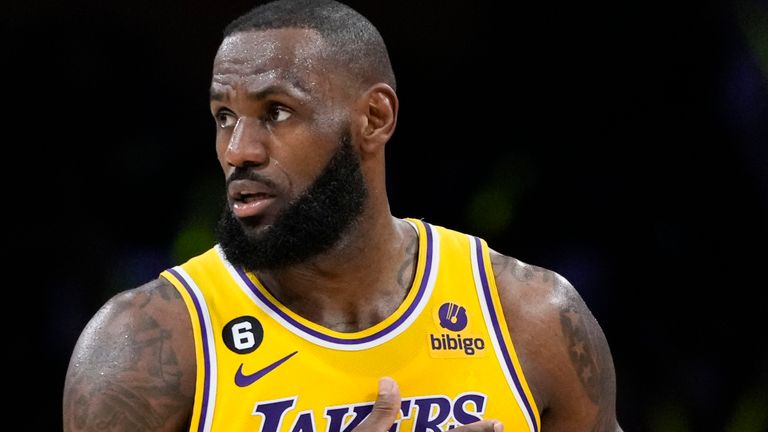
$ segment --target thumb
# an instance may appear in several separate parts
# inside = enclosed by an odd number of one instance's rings
[[[399,389],[397,384],[392,378],[384,377],[379,380],[377,398],[374,404],[372,411],[363,422],[361,422],[352,432],[377,432],[386,431],[390,429],[396,419],[401,406],[401,401]]]

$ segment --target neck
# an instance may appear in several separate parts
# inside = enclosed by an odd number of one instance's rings
[[[352,332],[363,330],[381,322],[395,311],[405,298],[412,283],[416,266],[418,238],[416,232],[408,222],[393,217],[388,212],[377,219],[364,214],[331,250],[306,262],[279,271],[259,272],[258,277],[268,290],[283,304],[296,313],[311,321],[337,331]]]

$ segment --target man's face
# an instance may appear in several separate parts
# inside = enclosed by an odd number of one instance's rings
[[[240,266],[250,271],[277,269],[303,262],[331,248],[343,235],[361,214],[366,197],[366,191],[357,154],[353,151],[348,132],[340,136],[338,149],[321,173],[308,189],[292,201],[276,218],[274,223],[263,228],[251,226],[248,219],[239,219],[234,215],[231,204],[226,206],[219,222],[218,240],[228,259],[233,265]],[[256,182],[260,177],[257,171],[250,168],[236,170],[230,179],[248,179]]]
[[[218,158],[227,179],[227,205],[219,226],[219,240],[229,260],[250,270],[278,268],[303,261],[330,248],[361,212],[366,193],[359,158],[352,143],[349,122],[349,93],[320,53],[324,44],[317,32],[301,29],[277,29],[236,33],[226,38],[220,47],[214,62],[211,90],[211,110],[217,126],[216,146]]]

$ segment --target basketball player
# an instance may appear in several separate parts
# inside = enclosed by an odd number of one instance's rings
[[[385,184],[384,146],[395,131],[398,108],[395,80],[384,42],[372,23],[343,4],[324,0],[285,0],[258,7],[229,24],[213,63],[210,106],[217,132],[216,149],[225,177],[228,202],[219,226],[217,245],[203,254],[165,272],[148,284],[114,296],[92,319],[78,341],[68,370],[64,399],[64,431],[289,431],[293,432],[476,431],[617,431],[614,367],[604,334],[574,288],[561,276],[495,252],[481,239],[415,219],[393,217],[389,208]]]

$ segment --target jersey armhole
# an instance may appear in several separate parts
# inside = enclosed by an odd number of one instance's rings
[[[540,418],[538,409],[525,377],[514,347],[503,312],[490,257],[490,250],[485,240],[475,237],[470,237],[472,261],[475,278],[475,282],[487,327],[493,343],[495,352],[511,390],[526,415],[531,431],[540,432]]]
[[[213,353],[210,348],[212,344],[210,331],[211,325],[207,307],[204,299],[194,285],[191,279],[181,267],[176,267],[162,272],[160,276],[169,281],[176,289],[184,300],[191,322],[194,337],[196,366],[196,378],[194,402],[190,423],[189,431],[195,431],[200,432],[209,431],[212,418],[213,406],[210,395],[214,394],[212,386],[215,387],[215,369],[211,363]]]

